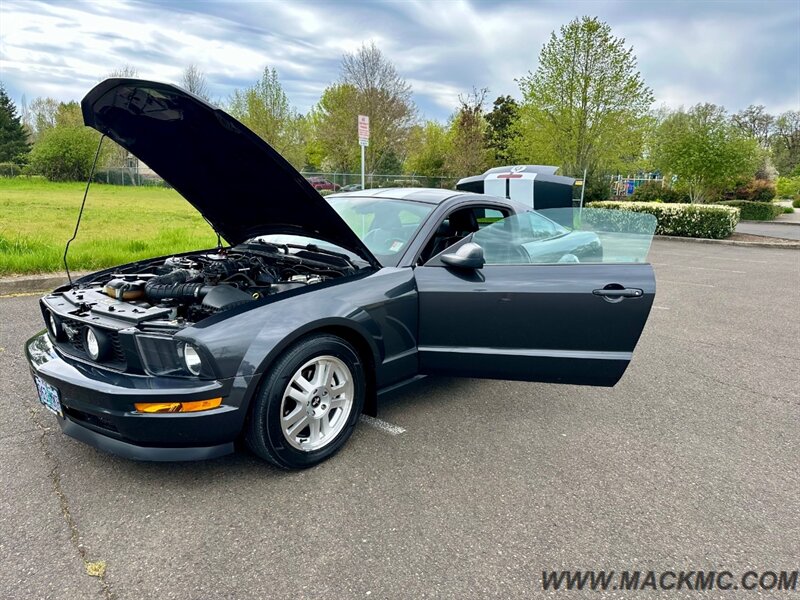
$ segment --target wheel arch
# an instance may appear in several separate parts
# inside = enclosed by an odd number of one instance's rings
[[[285,336],[279,343],[275,345],[255,370],[257,376],[251,385],[253,389],[249,390],[246,409],[249,413],[252,399],[255,395],[263,375],[275,360],[300,339],[316,335],[327,334],[336,336],[346,341],[354,347],[364,364],[364,370],[366,390],[363,413],[374,417],[377,412],[377,391],[376,368],[381,358],[381,353],[377,345],[368,332],[364,330],[350,320],[334,319],[309,324]]]

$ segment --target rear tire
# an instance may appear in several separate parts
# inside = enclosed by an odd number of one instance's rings
[[[363,362],[357,352],[348,342],[334,335],[325,334],[301,339],[284,352],[271,366],[255,397],[245,435],[246,444],[258,456],[283,469],[301,469],[315,466],[338,452],[353,432],[363,407],[366,386]]]

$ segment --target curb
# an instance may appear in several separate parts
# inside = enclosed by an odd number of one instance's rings
[[[751,242],[728,240],[722,240],[699,238],[695,238],[671,236],[655,235],[653,239],[664,240],[670,240],[679,242],[713,244],[750,247],[761,247],[777,249],[791,249],[800,250],[800,240],[796,243],[784,242]]]
[[[800,221],[788,221],[772,220],[768,221],[748,220],[740,220],[740,224],[766,225],[773,225],[784,226],[782,225],[796,226],[800,227]]]
[[[19,294],[40,293],[47,292],[68,282],[67,277],[65,273],[50,274],[28,275],[16,276],[0,278],[0,296]],[[88,272],[77,272],[72,274],[73,280],[88,274]]]

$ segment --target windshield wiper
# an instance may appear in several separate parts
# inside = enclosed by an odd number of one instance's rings
[[[283,248],[288,255],[288,249],[291,248],[310,251],[338,258],[344,261],[352,267],[358,267],[353,261],[353,257],[339,252],[325,249],[317,245],[312,243],[304,245],[300,244],[284,243],[276,243],[256,238],[245,243],[250,243],[254,242],[268,246],[276,251]]]

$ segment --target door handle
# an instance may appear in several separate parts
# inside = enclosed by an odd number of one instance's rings
[[[638,298],[643,296],[643,290],[635,288],[625,288],[618,284],[610,284],[601,289],[596,289],[591,292],[595,295],[603,297],[606,301],[617,302],[625,298]]]

